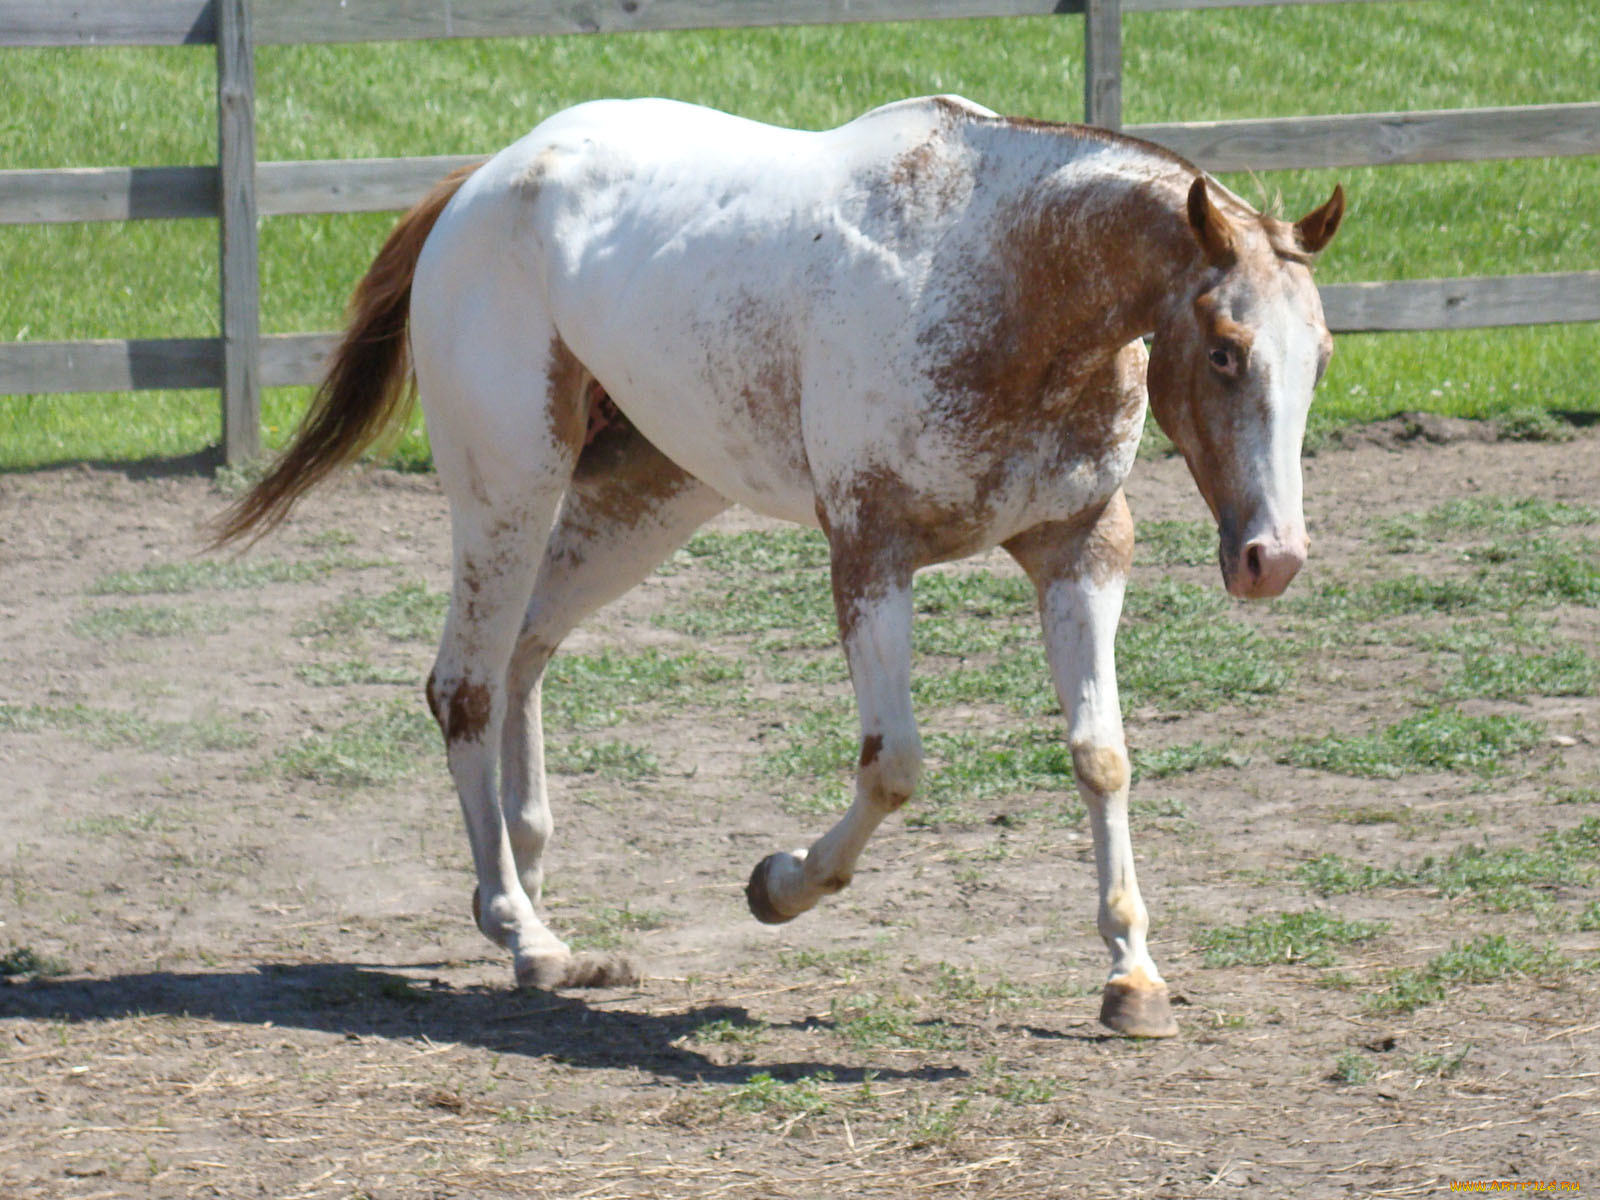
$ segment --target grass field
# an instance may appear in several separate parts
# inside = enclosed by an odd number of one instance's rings
[[[760,119],[820,128],[903,95],[954,90],[1001,110],[1070,121],[1081,116],[1082,21],[1071,17],[548,39],[263,48],[257,53],[259,153],[262,160],[493,151],[565,105],[602,95],[663,95],[707,103]],[[1141,14],[1125,19],[1125,119],[1134,122],[1593,100],[1600,10],[1586,0],[1490,5],[1458,0]],[[1600,182],[1600,158],[1270,174],[1229,180],[1244,193],[1298,212],[1321,200],[1338,177],[1353,198],[1346,226],[1321,269],[1329,282],[1600,268],[1600,239],[1592,199]],[[208,335],[216,332],[216,224],[191,221],[0,228],[0,341]],[[164,164],[214,161],[211,51],[181,48],[0,52],[0,168]],[[1483,418],[1523,409],[1600,412],[1592,371],[1600,329],[1575,326],[1449,334],[1344,337],[1313,418],[1322,427],[1416,408]],[[189,392],[0,398],[0,470],[82,459],[124,460],[191,453],[219,438],[214,394]],[[393,218],[385,214],[271,219],[263,227],[264,328],[271,333],[336,327],[344,300]],[[306,400],[303,389],[283,389],[266,396],[266,440],[281,442]],[[401,459],[421,460],[426,444],[417,433],[400,446]]]

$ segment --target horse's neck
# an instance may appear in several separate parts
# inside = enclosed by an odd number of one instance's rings
[[[1062,347],[1098,348],[1109,355],[1133,339],[1154,332],[1199,265],[1198,247],[1188,227],[1184,201],[1194,170],[1180,160],[1137,142],[1074,127],[997,127],[995,150],[1012,161],[1013,177],[1005,186],[1017,200],[1010,216],[997,213],[1005,242],[1001,255],[1033,311],[1024,318],[1041,336],[1051,337]]]

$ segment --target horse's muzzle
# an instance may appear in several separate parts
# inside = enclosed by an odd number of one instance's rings
[[[1230,551],[1225,539],[1220,557],[1225,586],[1230,595],[1244,599],[1262,599],[1276,597],[1284,591],[1306,561],[1308,550],[1308,537],[1302,528],[1276,530],[1253,537]]]

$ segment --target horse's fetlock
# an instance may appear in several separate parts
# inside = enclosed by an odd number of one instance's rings
[[[920,780],[922,769],[922,749],[919,738],[914,735],[910,739],[874,734],[864,738],[861,757],[860,778],[863,787],[876,803],[890,809],[897,809],[913,794]]]

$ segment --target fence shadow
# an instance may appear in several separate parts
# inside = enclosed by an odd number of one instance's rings
[[[740,1084],[761,1072],[785,1080],[829,1072],[837,1082],[862,1082],[868,1078],[934,1081],[969,1074],[959,1067],[871,1068],[811,1060],[759,1065],[722,1064],[677,1043],[710,1021],[754,1026],[757,1022],[745,1008],[711,1003],[668,1014],[632,1011],[571,995],[478,987],[456,988],[398,973],[393,964],[328,963],[263,966],[253,971],[191,973],[155,972],[66,981],[37,979],[0,988],[0,1017],[86,1023],[160,1014],[266,1027],[296,1028],[357,1037],[416,1038],[477,1046],[500,1054],[549,1059],[584,1068],[634,1068],[665,1079]],[[829,1022],[810,1019],[804,1023],[768,1025],[779,1030],[826,1027]]]

